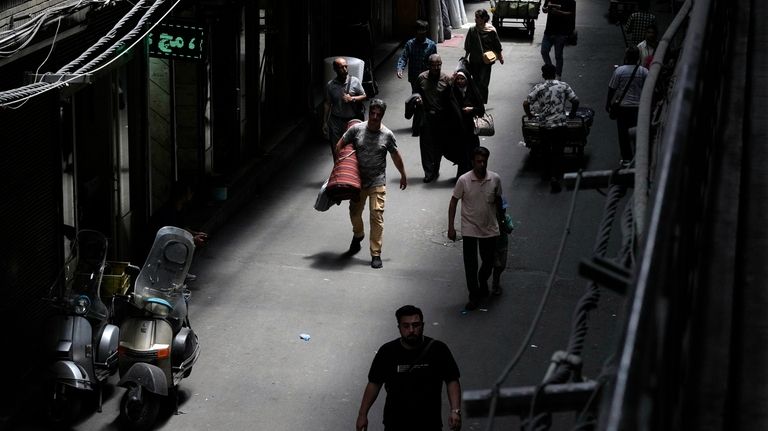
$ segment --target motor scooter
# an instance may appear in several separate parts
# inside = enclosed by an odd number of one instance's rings
[[[94,230],[79,230],[71,247],[70,253],[56,281],[51,287],[45,300],[53,305],[57,312],[46,323],[43,338],[44,351],[51,363],[45,376],[46,388],[51,389],[45,404],[47,417],[53,424],[64,425],[70,423],[79,416],[85,393],[96,391],[98,395],[98,412],[102,409],[102,384],[117,371],[119,328],[110,322],[110,311],[100,298],[100,290],[106,259],[108,243],[104,235]]]
[[[122,399],[120,409],[121,415],[133,429],[148,429],[155,421],[162,401],[172,395],[178,414],[178,386],[183,378],[189,376],[200,352],[198,338],[190,326],[187,306],[190,293],[185,284],[194,251],[193,236],[185,230],[168,225],[158,231],[146,261],[135,282],[133,292],[126,297],[125,318],[121,319],[118,358],[120,378],[118,385],[127,389]]]

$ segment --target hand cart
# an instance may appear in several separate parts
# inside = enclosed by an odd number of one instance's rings
[[[492,14],[492,23],[495,28],[500,29],[506,24],[516,24],[521,25],[527,32],[529,37],[533,37],[535,29],[535,21],[538,17],[541,7],[541,0],[515,0],[511,1],[503,0],[490,0],[490,7]]]
[[[567,124],[568,130],[565,148],[571,150],[567,153],[573,155],[580,159],[582,158],[594,117],[594,110],[586,107],[579,107],[574,118],[567,118]],[[526,147],[530,149],[532,155],[537,155],[541,153],[540,142],[540,132],[541,126],[539,120],[535,117],[530,120],[525,114],[522,118],[522,127],[523,137]]]

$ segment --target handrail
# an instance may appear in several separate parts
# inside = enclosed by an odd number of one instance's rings
[[[650,124],[654,91],[665,60],[666,53],[671,41],[677,33],[690,12],[692,1],[686,0],[665,32],[656,49],[641,95],[637,120],[635,140],[636,144],[635,161],[634,203],[635,233],[642,242],[642,234],[645,228],[645,223],[648,205],[648,187],[650,172],[649,162],[650,156]]]
[[[685,15],[690,10],[691,14],[682,52],[676,70],[678,74],[675,90],[669,101],[668,125],[662,134],[663,151],[661,155],[653,206],[649,218],[646,241],[642,246],[642,256],[636,272],[635,290],[631,300],[624,338],[622,342],[613,392],[606,401],[608,412],[603,429],[610,431],[648,429],[653,407],[647,406],[646,410],[639,408],[641,393],[637,386],[650,383],[639,381],[644,352],[640,351],[644,343],[653,345],[659,339],[647,340],[652,327],[666,325],[656,319],[664,319],[659,314],[669,310],[655,309],[660,289],[664,283],[663,276],[659,271],[672,255],[666,242],[675,237],[678,226],[673,220],[680,205],[679,196],[685,170],[681,169],[684,162],[683,155],[694,117],[691,97],[695,95],[697,82],[701,77],[700,63],[703,55],[705,32],[713,0],[697,0],[692,8],[689,0],[680,12]],[[665,335],[657,333],[652,335],[658,337]]]

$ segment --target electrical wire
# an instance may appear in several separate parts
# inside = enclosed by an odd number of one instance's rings
[[[10,57],[12,56],[27,46],[33,39],[45,22],[44,19],[39,19],[34,27],[28,31],[25,31],[23,35],[25,40],[21,43],[18,47],[11,51],[0,51],[0,55],[4,57]],[[13,40],[18,39],[18,35],[14,35]],[[31,34],[27,35],[31,30]]]
[[[50,84],[42,88],[29,88],[12,90],[6,93],[15,96],[12,100],[3,100],[4,92],[0,92],[0,107],[6,107],[20,103],[30,98],[38,96],[47,92],[67,85],[72,81],[90,73],[91,74],[95,73],[109,66],[131,50],[137,44],[143,41],[145,37],[167,17],[182,0],[176,0],[161,17],[148,27],[141,36],[137,38],[129,45],[118,54],[111,59],[87,73],[77,73],[62,81]],[[148,10],[147,15],[151,14]]]
[[[60,28],[61,21],[61,17],[59,17],[56,30],[54,34],[50,49],[47,55],[43,61],[38,67],[35,72],[34,83],[38,83],[37,77],[41,68],[48,60],[54,48],[56,41]],[[18,109],[25,105],[29,100],[29,98],[23,102],[17,105],[11,106],[8,108],[13,109]],[[42,82],[42,77],[40,79]]]
[[[76,11],[92,4],[108,4],[111,0],[78,0],[72,3],[61,4],[47,8],[27,21],[12,29],[8,30],[0,31],[0,57],[11,57],[28,45],[35,37],[41,28],[66,15],[72,14]]]
[[[57,21],[57,27],[53,36],[52,42],[49,51],[47,55],[43,61],[38,67],[35,72],[35,82],[37,82],[37,76],[39,72],[42,67],[48,60],[55,46],[57,37],[60,29],[61,23],[62,18],[60,16]]]

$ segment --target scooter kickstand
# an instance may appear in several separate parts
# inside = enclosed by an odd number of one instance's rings
[[[180,414],[179,409],[179,404],[178,387],[174,387],[173,391],[174,395],[175,408],[174,415],[178,415]]]
[[[98,385],[97,389],[98,397],[98,404],[97,411],[98,413],[102,413],[103,396],[102,389],[101,385]]]

